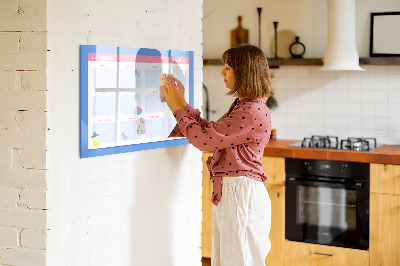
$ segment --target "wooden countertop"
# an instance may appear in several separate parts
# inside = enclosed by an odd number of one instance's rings
[[[271,156],[291,158],[311,159],[322,160],[347,161],[356,162],[374,163],[393,164],[400,164],[400,145],[384,145],[368,152],[362,151],[340,150],[310,148],[290,147],[289,145],[302,141],[300,140],[270,140],[264,151],[264,156]]]

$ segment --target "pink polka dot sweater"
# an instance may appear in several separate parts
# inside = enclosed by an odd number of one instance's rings
[[[209,122],[200,117],[200,111],[193,108],[187,104],[185,110],[181,109],[174,112],[174,116],[178,123],[170,135],[170,137],[186,137],[191,144],[202,151],[214,151],[214,155],[208,158],[207,163],[213,185],[213,193],[211,201],[214,205],[218,205],[221,199],[221,181],[224,176],[245,176],[263,182],[267,179],[262,166],[261,161],[265,147],[269,141],[271,128],[271,120],[270,111],[266,105],[267,97],[263,98],[235,100],[228,111],[217,122]]]

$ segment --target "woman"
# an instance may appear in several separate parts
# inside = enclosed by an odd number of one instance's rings
[[[270,249],[269,235],[271,219],[271,203],[266,189],[263,183],[266,179],[261,162],[264,149],[269,140],[271,127],[270,111],[266,105],[266,100],[272,93],[268,64],[265,56],[259,48],[251,45],[244,45],[226,50],[222,56],[222,61],[225,65],[221,72],[225,85],[229,90],[227,94],[237,97],[227,112],[217,122],[208,122],[200,117],[200,112],[194,109],[185,101],[183,93],[184,89],[181,83],[173,77],[169,77],[165,86],[161,87],[167,103],[178,123],[170,137],[184,136],[197,148],[203,151],[214,151],[214,155],[208,159],[207,164],[213,184],[213,193],[212,197],[213,207],[213,240],[212,265],[234,266],[238,265],[265,265],[265,259]]]

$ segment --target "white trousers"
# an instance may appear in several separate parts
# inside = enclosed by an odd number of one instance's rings
[[[243,176],[238,177],[222,177],[222,195],[221,200],[217,206],[213,206],[212,219],[213,226],[212,249],[212,266],[261,266],[265,265],[265,259],[271,247],[269,236],[271,221],[271,202],[267,191],[263,183]]]

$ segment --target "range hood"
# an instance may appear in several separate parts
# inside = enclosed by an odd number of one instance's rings
[[[356,18],[355,20],[356,12],[356,7],[355,0],[328,0],[328,40],[327,47],[325,52],[323,65],[319,70],[326,71],[334,71],[347,70],[366,71],[359,66],[359,57],[356,46]]]

